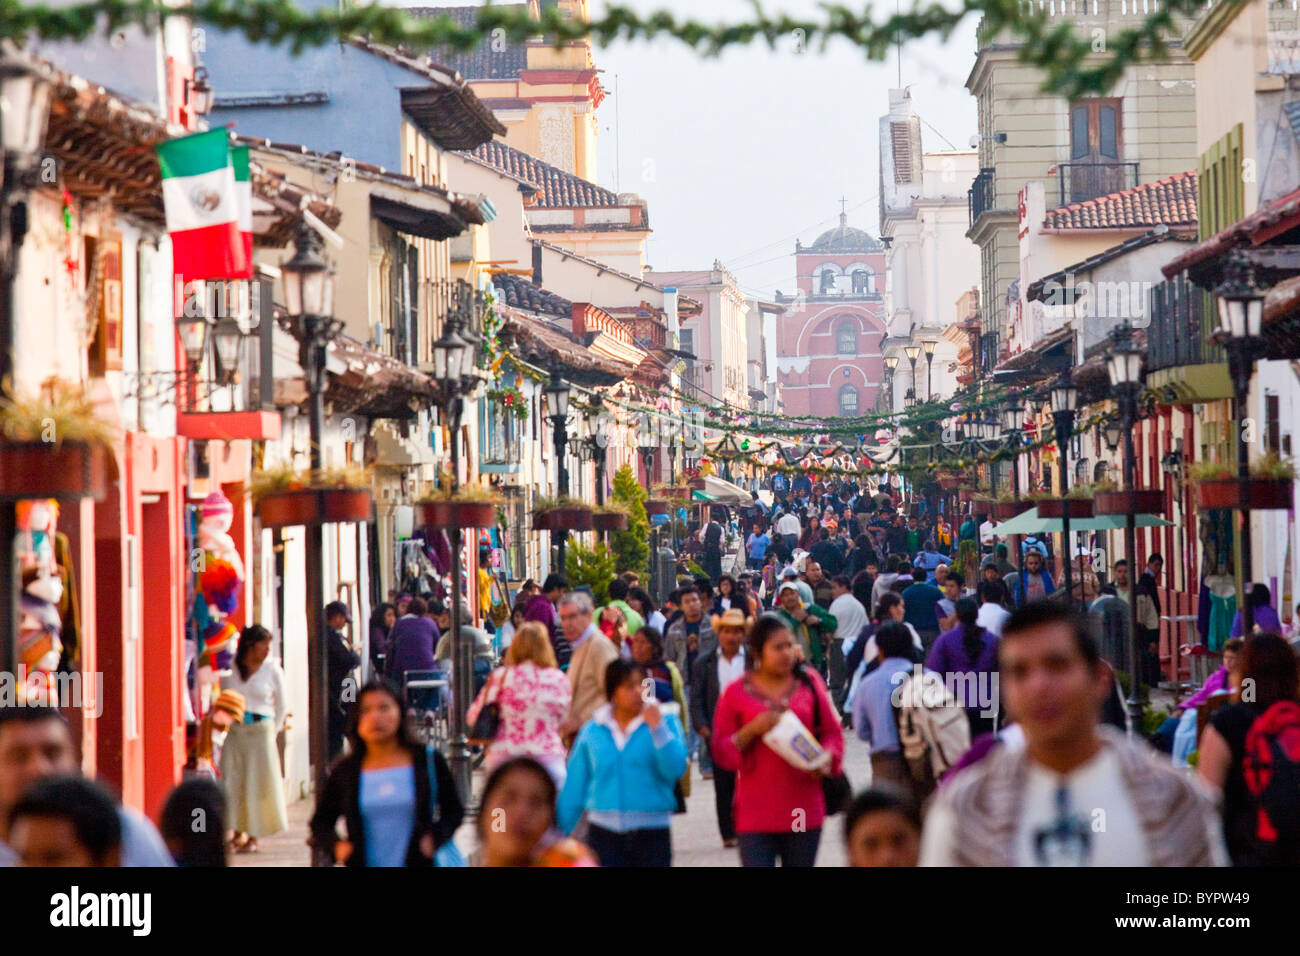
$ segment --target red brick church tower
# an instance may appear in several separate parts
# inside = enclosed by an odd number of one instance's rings
[[[883,378],[882,342],[886,335],[883,295],[886,258],[881,244],[865,231],[848,226],[846,212],[841,212],[839,226],[820,235],[809,247],[795,242],[797,293],[792,297],[777,292],[777,302],[786,309],[778,318],[777,361],[786,414],[825,417],[856,417],[873,412]]]

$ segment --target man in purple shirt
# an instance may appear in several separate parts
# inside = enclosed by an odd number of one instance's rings
[[[395,623],[391,634],[392,652],[386,666],[388,676],[400,684],[406,671],[426,671],[436,669],[434,653],[439,637],[437,625],[426,616],[427,606],[422,598],[413,598],[408,608],[408,612]]]

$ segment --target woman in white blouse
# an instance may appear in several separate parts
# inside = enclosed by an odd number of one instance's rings
[[[286,809],[276,738],[285,723],[286,703],[283,673],[277,663],[270,659],[271,633],[261,625],[251,625],[241,633],[231,676],[222,679],[222,689],[240,691],[246,702],[243,723],[232,725],[221,756],[221,773],[226,787],[234,836],[233,845],[236,852],[256,852],[258,838],[288,829]]]

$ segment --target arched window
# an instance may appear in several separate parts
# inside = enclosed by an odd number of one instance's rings
[[[820,274],[819,294],[828,294],[835,290],[836,275],[834,269],[830,267],[823,267]]]
[[[836,329],[836,354],[856,355],[858,351],[858,332],[856,324],[853,320],[843,320]]]
[[[868,294],[873,292],[873,273],[868,269],[857,269],[852,274],[852,286],[854,294]]]
[[[839,390],[838,395],[839,411],[842,416],[854,416],[858,415],[859,401],[858,391],[856,387],[850,384],[844,384]]]

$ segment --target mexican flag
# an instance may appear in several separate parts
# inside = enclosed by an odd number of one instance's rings
[[[248,265],[248,272],[243,278],[252,278],[252,241],[251,184],[249,164],[249,146],[242,145],[231,148],[231,155],[235,178],[236,198],[239,230],[243,241],[245,261]]]
[[[174,272],[186,282],[199,280],[249,278],[251,268],[240,230],[235,174],[227,130],[221,128],[168,141],[157,146],[168,232],[172,241]]]

